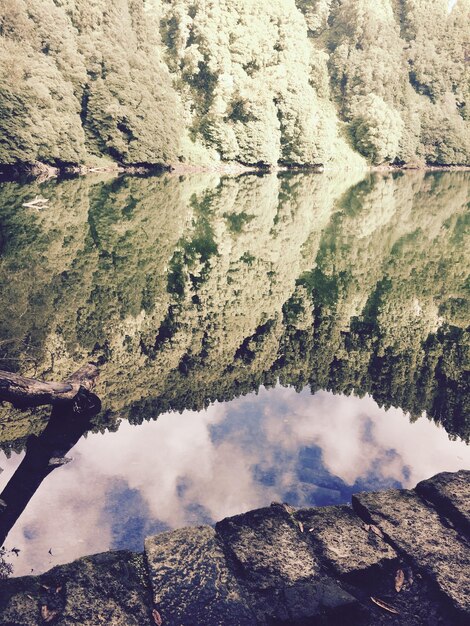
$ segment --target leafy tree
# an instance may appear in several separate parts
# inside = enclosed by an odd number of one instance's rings
[[[330,147],[337,139],[336,115],[328,100],[326,63],[314,54],[307,37],[307,25],[292,0],[277,0],[268,7],[245,0],[213,2],[208,6],[187,0],[165,2],[163,40],[167,47],[170,70],[177,76],[175,85],[185,101],[191,136],[217,151],[224,160],[235,159],[245,163],[322,163],[332,158]],[[314,72],[318,83],[323,84],[323,93],[318,94],[312,85]]]
[[[393,162],[397,156],[403,128],[403,122],[398,112],[376,95],[371,94],[358,100],[351,127],[355,144],[362,154],[369,157],[373,163]]]
[[[116,2],[78,0],[73,3],[54,2],[50,0],[5,0],[0,18],[0,111],[0,163],[28,162],[39,160],[54,164],[90,162],[90,153],[107,156],[126,162],[168,163],[178,159],[181,128],[179,101],[172,88],[168,72],[162,61],[154,22],[145,14],[143,3],[120,0]]]

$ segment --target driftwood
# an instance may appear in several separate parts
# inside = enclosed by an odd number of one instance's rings
[[[23,203],[22,207],[23,206],[29,208],[36,208],[38,209],[43,208],[48,204],[49,200],[45,198],[36,195],[35,199],[32,200],[28,202]]]
[[[98,374],[98,368],[91,364],[87,364],[78,370],[63,382],[45,382],[21,376],[17,374],[0,370],[0,401],[7,401],[17,408],[25,408],[46,405],[56,405],[75,400],[80,391],[87,392],[93,388]]]

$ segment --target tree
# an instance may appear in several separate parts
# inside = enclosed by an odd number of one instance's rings
[[[397,157],[403,129],[403,122],[399,113],[378,96],[371,94],[358,100],[351,124],[351,129],[355,144],[361,153],[370,158],[373,163],[378,164],[386,162],[393,162]]]

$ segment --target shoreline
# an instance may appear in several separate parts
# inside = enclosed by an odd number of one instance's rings
[[[106,174],[144,176],[167,174],[178,176],[194,174],[210,173],[226,175],[240,175],[250,173],[303,172],[319,173],[335,171],[343,171],[343,168],[325,166],[321,164],[279,164],[275,165],[255,164],[246,164],[235,162],[228,162],[213,166],[182,164],[145,164],[139,163],[127,165],[121,163],[117,163],[107,166],[75,165],[69,165],[61,167],[53,166],[40,162],[13,165],[7,164],[0,164],[0,182],[7,182],[20,181],[29,182],[36,181],[40,183],[55,178],[63,178],[76,177],[94,174]],[[470,171],[470,165],[461,164],[449,165],[435,165],[431,164],[417,165],[405,165],[371,165],[355,169],[365,172],[409,172]]]

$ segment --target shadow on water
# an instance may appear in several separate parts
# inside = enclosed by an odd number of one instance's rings
[[[101,410],[101,401],[95,394],[87,393],[86,398],[82,398],[79,404],[75,401],[66,402],[53,407],[47,425],[39,436],[33,435],[29,436],[26,442],[24,458],[10,480],[0,494],[0,546],[2,546],[8,534],[45,478],[56,468],[68,462],[65,456],[75,445],[83,435],[93,427],[92,420]]]

